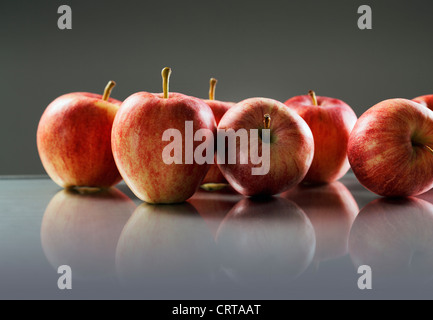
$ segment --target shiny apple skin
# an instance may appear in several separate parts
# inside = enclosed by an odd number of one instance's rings
[[[192,164],[185,164],[185,155],[182,164],[165,164],[162,157],[163,149],[170,143],[161,140],[166,129],[177,129],[182,133],[183,156],[185,152],[185,121],[193,121],[193,135],[199,129],[207,129],[216,134],[215,120],[211,109],[202,100],[178,93],[170,93],[169,98],[165,100],[161,94],[153,94],[145,92],[140,92],[134,94],[125,100],[114,121],[112,133],[112,145],[114,158],[121,174],[127,184],[138,198],[149,203],[181,203],[188,199],[196,192],[209,168],[208,164],[199,165],[194,160]],[[194,141],[193,150],[203,142]]]
[[[77,92],[60,96],[49,105],[41,117],[37,131],[37,145],[40,158],[46,171],[53,181],[62,187],[67,188],[77,186],[82,186],[108,188],[120,182],[121,178],[113,158],[111,147],[111,131],[113,122],[121,102],[111,98],[107,101],[102,100],[102,95],[82,92]]]
[[[313,134],[315,146],[314,158],[310,168],[306,176],[303,181],[307,183],[329,183],[338,180],[346,174],[350,167],[347,155],[347,147],[349,136],[357,120],[357,116],[350,106],[341,100],[327,97],[317,96],[318,106],[313,105],[311,98],[308,94],[291,98],[284,104],[296,111],[308,124]]]
[[[361,116],[350,135],[348,152],[349,160],[354,173],[362,185],[378,195],[390,197],[401,197],[421,194],[431,189],[433,185],[433,154],[422,145],[433,146],[433,112],[417,103],[404,99],[389,99],[374,106]]]
[[[271,134],[270,159],[270,171],[265,175],[252,175],[252,168],[259,165],[252,164],[250,157],[248,164],[240,164],[239,138],[237,141],[237,159],[236,164],[217,164],[227,180],[236,191],[246,196],[273,195],[285,191],[301,182],[305,176],[312,162],[314,151],[314,143],[312,133],[305,121],[295,112],[276,100],[265,98],[250,98],[239,103],[226,112],[219,124],[218,129],[224,130],[231,129],[235,131],[244,128],[249,133],[251,129],[264,129],[263,119],[265,114],[269,114],[271,118],[270,130]],[[259,154],[261,154],[261,140],[259,136]]]

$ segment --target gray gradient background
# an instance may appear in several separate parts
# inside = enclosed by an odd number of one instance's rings
[[[75,91],[102,92],[107,80],[114,79],[119,85],[113,90],[113,97],[123,99],[137,91],[161,91],[160,69],[165,66],[172,66],[171,90],[206,98],[208,90],[208,81],[211,76],[218,78],[217,99],[235,101],[255,96],[262,96],[284,101],[288,98],[315,89],[318,94],[340,98],[350,104],[359,116],[368,108],[383,99],[397,97],[412,98],[419,95],[433,93],[431,77],[433,73],[432,54],[433,50],[431,13],[433,9],[433,1],[353,1],[349,0],[329,1],[257,1],[253,0],[147,1],[33,1],[1,0],[0,5],[0,87],[2,106],[0,121],[0,175],[44,173],[36,148],[36,131],[39,118],[48,104],[59,95]],[[357,28],[357,7],[367,3],[373,8],[373,31],[362,31]],[[57,8],[63,4],[71,5],[73,13],[73,29],[61,31],[57,27]]]

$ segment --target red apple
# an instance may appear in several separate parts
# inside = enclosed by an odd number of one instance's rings
[[[289,281],[297,277],[306,270],[312,261],[315,250],[315,236],[313,227],[303,211],[295,204],[289,200],[278,197],[268,198],[247,198],[240,201],[228,214],[218,229],[216,241],[223,269],[227,275],[234,280],[246,285],[259,284],[273,287],[278,284],[285,285]]]
[[[189,286],[187,295],[193,290],[197,290],[206,283],[209,285],[211,275],[215,267],[215,245],[212,235],[203,220],[192,205],[188,203],[164,205],[154,205],[143,203],[135,211],[123,230],[118,243],[116,254],[116,268],[118,277],[123,285],[129,287],[140,287],[144,285],[152,298],[159,292],[166,298],[168,294],[185,293],[185,285]]]
[[[367,265],[372,268],[373,276],[373,285],[380,280],[395,277],[397,282],[393,281],[393,285],[403,282],[409,278],[421,280],[430,280],[433,275],[433,205],[423,200],[415,198],[391,199],[382,199],[375,200],[362,209],[355,221],[350,234],[349,247],[351,257],[355,266]]]
[[[361,116],[357,122],[350,136],[348,150],[349,161],[356,176],[362,185],[378,195],[391,197],[416,195],[427,191],[433,187],[433,112],[417,103],[404,99],[389,99],[374,106]]]
[[[339,179],[346,174],[350,167],[347,157],[347,146],[350,133],[354,126],[357,119],[356,115],[349,105],[339,99],[317,96],[311,90],[309,95],[297,96],[290,99],[285,102],[286,105],[294,110],[306,121],[310,128],[314,138],[314,157],[310,168],[306,176],[303,181],[307,183],[327,183],[335,181]]]
[[[47,207],[42,221],[41,234],[41,241],[44,252],[51,265],[56,269],[62,265],[69,265],[73,271],[73,277],[85,279],[92,279],[115,275],[115,256],[117,244],[122,230],[135,208],[134,202],[117,189],[113,188],[108,190],[92,193],[81,194],[75,190],[62,190],[55,195]]]
[[[204,100],[212,110],[216,121],[216,125],[218,125],[221,119],[226,112],[228,110],[236,104],[232,102],[226,102],[215,100],[215,89],[217,82],[216,78],[211,78],[210,81],[209,100]],[[226,184],[227,182],[216,163],[210,165],[210,167],[203,181],[203,184]]]
[[[314,228],[316,237],[316,250],[314,259],[316,262],[334,259],[348,254],[348,240],[351,227],[359,210],[357,203],[348,189],[341,183],[337,181],[329,184],[317,185],[300,185],[282,194],[281,196],[293,201],[300,206],[310,220]]]
[[[273,195],[284,191],[298,184],[305,176],[312,162],[314,150],[314,143],[311,131],[303,119],[297,114],[278,101],[265,98],[253,98],[242,101],[228,110],[219,123],[218,132],[232,129],[237,132],[243,129],[249,133],[249,139],[250,147],[241,148],[241,139],[236,139],[236,163],[230,164],[226,158],[223,164],[218,159],[218,165],[226,179],[236,191],[246,196],[265,195]],[[263,158],[262,164],[252,164],[251,153],[258,152],[264,156],[264,147],[269,147],[269,159]],[[260,134],[254,139],[251,133],[251,129],[259,130],[259,133],[263,133],[262,129],[270,129],[270,142],[262,141]],[[266,174],[253,175],[253,168],[266,167],[265,161],[269,170]],[[226,142],[225,147],[225,155],[229,154],[230,143]],[[241,164],[243,158],[248,160],[246,164]]]
[[[415,98],[412,100],[430,109],[431,110],[433,110],[433,94],[429,95],[425,95]]]
[[[114,161],[111,146],[111,131],[114,118],[121,102],[117,100],[109,98],[110,93],[115,84],[112,80],[106,88],[103,96],[91,93],[79,92],[63,95],[52,102],[41,117],[37,131],[37,146],[42,163],[49,176],[60,186],[65,188],[82,186],[107,188],[120,182],[121,178]]]
[[[211,109],[202,100],[177,93],[168,93],[168,80],[171,70],[166,67],[163,71],[164,94],[153,94],[145,92],[141,92],[134,94],[125,100],[114,121],[112,133],[112,147],[115,160],[121,174],[127,184],[138,198],[150,203],[177,203],[185,201],[192,196],[200,185],[209,167],[207,163],[199,164],[195,161],[187,162],[186,138],[193,139],[186,134],[186,121],[192,121],[192,136],[200,129],[205,129],[215,134],[216,129],[214,116]],[[182,152],[180,162],[168,164],[164,158],[164,150],[169,143],[163,141],[164,131],[174,130],[178,132],[182,140],[178,145]],[[199,141],[191,141],[193,151],[198,145],[205,144],[214,150],[214,142],[207,139],[203,142]],[[175,143],[174,139],[171,143]]]

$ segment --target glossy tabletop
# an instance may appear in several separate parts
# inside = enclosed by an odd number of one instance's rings
[[[353,299],[433,298],[433,287],[430,281],[433,275],[433,191],[415,198],[387,200],[378,197],[363,188],[351,173],[338,182],[318,187],[299,187],[276,197],[265,199],[244,198],[229,188],[212,192],[201,190],[186,203],[178,205],[148,205],[137,199],[123,182],[109,191],[93,193],[81,193],[62,190],[46,177],[4,177],[0,179],[0,298],[109,299],[135,298],[140,299]],[[360,290],[358,286],[358,268],[362,265],[369,265],[372,271],[372,290]],[[60,290],[57,285],[59,277],[58,266],[69,265],[72,271],[72,290]]]

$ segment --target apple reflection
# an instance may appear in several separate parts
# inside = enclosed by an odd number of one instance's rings
[[[282,196],[293,201],[302,208],[310,220],[314,228],[316,237],[316,250],[314,260],[317,263],[321,261],[335,259],[348,254],[348,243],[350,231],[353,223],[359,210],[357,203],[348,189],[339,181],[328,184],[320,185],[300,185],[295,188],[284,193]]]
[[[405,280],[414,281],[412,280],[423,281],[431,279],[433,272],[433,205],[423,200],[415,198],[408,198],[404,199],[379,199],[372,202],[362,209],[355,221],[350,234],[349,248],[353,263],[357,267],[361,265],[367,265],[371,267],[376,280],[386,280],[392,278],[399,278],[399,283]]]
[[[215,238],[218,229],[223,219],[234,206],[244,197],[229,187],[216,191],[211,192],[200,189],[196,193],[188,202],[192,204],[197,210],[208,226]]]
[[[310,264],[313,258],[315,249],[315,236],[313,226],[302,210],[295,204],[289,200],[277,197],[261,199],[247,198],[240,201],[229,213],[223,221],[218,230],[216,239],[223,269],[227,276],[236,282],[247,285],[255,285],[259,284],[274,285],[284,284],[300,275]]]
[[[415,197],[426,201],[433,204],[433,189],[429,191],[420,195],[419,195]]]
[[[155,293],[171,294],[180,288],[188,287],[189,292],[198,287],[209,283],[214,265],[215,251],[215,244],[210,231],[196,209],[191,204],[187,203],[172,205],[155,205],[143,203],[136,210],[126,225],[119,239],[116,256],[116,269],[121,283],[127,287],[144,287]]]
[[[74,278],[89,280],[115,276],[115,254],[118,240],[124,226],[130,217],[136,206],[131,199],[115,188],[107,190],[83,193],[76,190],[62,190],[54,196],[47,207],[43,218],[41,230],[41,241],[44,252],[51,265],[56,269],[62,265],[69,265],[73,272]]]

